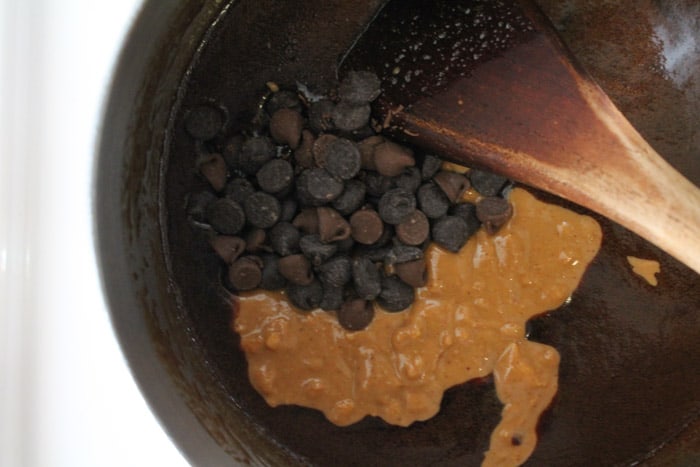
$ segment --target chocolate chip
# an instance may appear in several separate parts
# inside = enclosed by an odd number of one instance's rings
[[[371,209],[362,209],[355,212],[350,218],[351,235],[353,239],[359,243],[367,245],[371,245],[377,242],[381,237],[384,231],[384,224],[378,213]]]
[[[390,141],[385,141],[374,148],[374,162],[377,172],[388,177],[394,177],[400,175],[405,169],[414,165],[415,161],[411,150],[405,147]]]
[[[412,304],[414,300],[414,290],[411,286],[394,276],[382,277],[381,286],[381,291],[376,299],[378,304],[385,310],[391,312],[396,312],[404,310]]]
[[[247,197],[243,204],[247,221],[251,225],[263,229],[267,229],[273,226],[280,219],[281,207],[279,201],[273,196],[267,193],[261,192],[257,192]]]
[[[336,105],[328,99],[321,99],[310,103],[308,114],[308,123],[311,129],[318,133],[328,131],[333,129],[333,112]]]
[[[244,203],[245,199],[256,191],[254,186],[248,179],[241,177],[235,177],[229,181],[225,188],[224,192],[226,197],[240,203]]]
[[[367,258],[373,262],[384,262],[387,256],[391,250],[391,246],[387,245],[378,246],[374,246],[359,245],[354,252],[358,255],[363,256]]]
[[[242,238],[234,236],[217,235],[210,239],[210,244],[222,260],[223,259],[228,265],[232,263],[242,254],[245,249],[246,243]]]
[[[422,180],[420,170],[416,167],[408,167],[399,175],[393,178],[392,182],[395,187],[399,188],[403,188],[410,192],[415,193],[422,183]]]
[[[312,132],[308,130],[303,130],[302,133],[301,142],[294,152],[294,160],[297,166],[304,168],[310,168],[314,166],[313,147],[316,139]]]
[[[351,232],[350,224],[334,209],[327,207],[317,207],[318,225],[318,231],[321,241],[327,243],[346,239],[350,236]]]
[[[326,158],[329,153],[329,147],[334,141],[338,139],[336,135],[328,133],[318,135],[314,143],[312,149],[314,160],[317,166],[324,168],[326,164]]]
[[[270,134],[275,141],[281,144],[286,144],[292,149],[296,149],[299,144],[303,127],[303,117],[298,111],[288,108],[284,108],[276,111],[270,118],[269,127]]]
[[[371,109],[369,104],[358,104],[342,100],[333,108],[332,117],[334,127],[342,131],[351,132],[368,125],[371,113]]]
[[[268,250],[270,249],[266,246],[267,234],[265,230],[260,228],[253,228],[248,230],[245,236],[246,247],[246,251],[252,253],[256,253],[262,251]]]
[[[452,252],[458,252],[468,239],[470,234],[466,223],[462,218],[454,216],[445,216],[437,221],[432,228],[432,237],[433,241],[442,247]]]
[[[297,179],[297,195],[300,201],[305,204],[311,206],[319,206],[330,202],[337,198],[342,192],[344,188],[343,183],[337,180],[325,170],[320,168],[305,169]]]
[[[363,174],[362,179],[366,187],[366,194],[375,197],[380,197],[390,189],[392,188],[392,180],[391,178],[380,174],[374,171],[367,171]]]
[[[375,73],[367,71],[350,71],[342,81],[338,87],[338,94],[341,99],[349,102],[360,103],[368,103],[376,99],[380,93],[380,81],[378,77]]]
[[[278,260],[278,268],[281,275],[287,279],[290,283],[300,285],[308,285],[312,283],[314,279],[314,275],[308,258],[301,254],[295,254],[283,257]]]
[[[289,222],[279,222],[271,228],[269,232],[269,239],[272,249],[281,256],[287,256],[299,252],[300,231]]]
[[[309,311],[318,308],[323,297],[323,289],[319,281],[315,280],[310,284],[306,285],[289,284],[286,289],[286,294],[293,305],[302,310]]]
[[[413,213],[416,207],[416,198],[412,193],[402,188],[395,188],[385,193],[380,199],[378,205],[378,212],[382,220],[388,224],[397,225],[407,220]]]
[[[348,180],[356,176],[360,170],[361,158],[359,149],[355,143],[345,138],[337,138],[328,145],[326,149],[325,162],[325,168],[330,174],[343,180]]]
[[[262,259],[249,256],[245,256],[238,259],[230,265],[229,270],[228,277],[231,284],[236,290],[245,291],[255,289],[260,284],[262,277]]]
[[[308,234],[314,234],[318,233],[319,227],[319,222],[317,210],[314,208],[305,208],[293,219],[292,223],[295,227]]]
[[[405,221],[396,226],[396,234],[400,241],[407,245],[419,245],[429,238],[430,228],[429,222],[424,213],[416,209]]]
[[[451,207],[450,211],[451,215],[462,218],[466,223],[468,227],[469,236],[475,233],[482,226],[476,214],[476,205],[465,202],[463,203],[458,203]]]
[[[217,136],[222,129],[225,122],[225,113],[219,108],[208,104],[204,104],[195,107],[188,112],[184,120],[185,129],[190,136],[195,139],[204,141],[209,140]]]
[[[322,299],[319,305],[320,308],[325,311],[336,311],[340,309],[344,301],[343,291],[343,287],[336,287],[325,285],[323,285],[323,292]]]
[[[384,224],[384,229],[382,234],[378,240],[370,246],[375,247],[383,246],[389,244],[395,237],[395,231],[394,226],[388,224]]]
[[[249,175],[253,175],[267,162],[275,157],[275,147],[270,139],[264,136],[256,136],[248,139],[244,142],[239,156],[240,162],[240,170]]]
[[[279,90],[271,95],[267,101],[265,106],[266,110],[270,115],[274,115],[279,109],[291,109],[299,112],[302,108],[301,102],[296,92],[289,90]]]
[[[397,276],[404,282],[411,286],[416,288],[425,286],[427,282],[427,268],[425,259],[417,259],[419,260],[410,261],[398,264],[395,265],[395,271]]]
[[[303,235],[300,240],[300,248],[302,252],[311,262],[313,266],[319,266],[322,264],[335,254],[337,250],[337,245],[330,243],[324,243],[317,234]]]
[[[354,179],[345,182],[343,191],[339,197],[332,202],[332,206],[342,215],[346,216],[350,215],[361,207],[365,200],[365,195],[366,193],[365,186],[361,181]]]
[[[226,184],[228,172],[227,166],[221,154],[215,153],[210,154],[204,154],[198,157],[197,164],[198,169],[201,174],[209,183],[215,191],[219,192],[223,190]]]
[[[450,203],[443,191],[439,187],[432,183],[424,183],[418,190],[416,196],[419,208],[429,219],[437,219],[443,217],[447,212],[450,206]]]
[[[393,265],[423,259],[424,255],[423,250],[418,247],[400,244],[395,244],[389,251],[385,259],[385,263],[388,265]]]
[[[350,331],[358,331],[366,328],[372,321],[374,317],[374,307],[370,301],[357,298],[357,299],[348,300],[343,303],[337,313],[337,318],[340,325],[344,328]]]
[[[227,198],[220,198],[209,204],[206,211],[206,218],[213,228],[218,232],[225,235],[235,235],[239,233],[243,227],[246,221],[246,217],[243,209],[239,203]]]
[[[380,273],[376,265],[366,257],[358,257],[352,260],[352,273],[354,289],[360,298],[367,300],[373,300],[378,296],[381,290],[381,278]]]
[[[495,196],[499,194],[508,183],[508,179],[507,178],[490,172],[476,169],[473,169],[469,171],[468,175],[472,185],[480,195],[485,196]]]
[[[369,137],[375,135],[375,131],[371,125],[372,123],[371,118],[366,125],[358,129],[348,132],[341,133],[349,138],[354,141],[358,141]]]
[[[355,243],[354,239],[350,236],[351,237],[334,242],[338,249],[337,250],[338,253],[347,253],[351,251],[355,247]]]
[[[259,287],[265,290],[279,290],[284,288],[287,284],[287,280],[280,274],[278,266],[279,256],[272,254],[263,254],[261,257],[263,262],[262,275],[261,281]]]
[[[385,141],[384,137],[380,135],[374,135],[364,139],[358,143],[358,148],[360,149],[361,157],[361,168],[368,170],[376,170],[376,167],[374,163],[374,151],[377,146]]]
[[[208,190],[189,195],[186,200],[186,210],[189,221],[198,224],[208,223],[207,214],[206,214],[210,204],[216,200],[217,196]]]
[[[457,202],[465,191],[470,188],[470,181],[463,175],[455,172],[447,171],[439,171],[434,177],[433,179],[436,185],[440,187],[450,201],[453,203]]]
[[[293,197],[288,197],[281,200],[281,205],[280,222],[291,222],[295,217],[297,215],[298,205],[297,201]]]
[[[498,197],[492,196],[480,199],[477,203],[476,208],[476,214],[478,218],[487,232],[492,235],[496,233],[499,229],[509,221],[513,214],[513,209],[511,204],[505,199]]]
[[[432,155],[426,155],[421,166],[421,172],[422,178],[426,181],[432,179],[435,174],[440,170],[443,162],[440,158]]]
[[[341,287],[348,283],[352,276],[352,268],[350,259],[346,256],[336,256],[331,258],[320,266],[318,269],[319,278],[323,284],[325,284],[336,287]]]
[[[277,194],[286,190],[291,186],[293,179],[293,169],[290,163],[283,159],[277,158],[266,162],[256,174],[256,179],[261,190],[271,194]]]

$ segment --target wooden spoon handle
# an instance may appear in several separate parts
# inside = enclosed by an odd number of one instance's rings
[[[616,154],[609,154],[618,158],[614,163],[605,163],[578,179],[583,182],[579,187],[566,189],[578,203],[602,214],[641,236],[700,273],[700,190],[678,172],[658,154],[652,148],[631,125],[605,95],[593,89],[587,97],[597,116],[617,141]],[[608,190],[610,196],[593,196],[587,190]],[[583,92],[589,86],[581,85]]]

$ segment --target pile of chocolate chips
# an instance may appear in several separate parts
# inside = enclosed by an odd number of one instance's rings
[[[415,289],[427,283],[424,251],[431,241],[454,253],[482,226],[493,234],[512,216],[512,207],[501,195],[509,180],[477,169],[464,173],[444,169],[443,161],[434,155],[418,153],[375,132],[369,104],[380,95],[380,80],[370,72],[352,72],[327,95],[312,95],[305,86],[281,90],[272,83],[250,130],[230,135],[225,134],[227,111],[216,104],[204,104],[187,111],[183,125],[195,143],[198,174],[208,180],[212,190],[190,196],[187,213],[194,225],[208,230],[212,247],[228,267],[227,286],[235,291],[282,290],[299,310],[321,309],[336,312],[339,323],[348,330],[361,330],[373,320],[375,300],[385,312],[401,312],[413,303]],[[476,204],[461,201],[463,193],[472,187],[482,196]]]

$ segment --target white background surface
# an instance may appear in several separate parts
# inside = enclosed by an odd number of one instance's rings
[[[112,331],[99,285],[92,239],[91,175],[98,124],[111,70],[120,45],[137,10],[140,0],[0,0],[0,467],[87,466],[183,466],[187,465],[155,420],[133,382]]]

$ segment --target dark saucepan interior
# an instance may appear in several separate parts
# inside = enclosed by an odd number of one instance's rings
[[[187,194],[206,187],[194,174],[193,144],[182,130],[182,115],[189,106],[214,99],[230,111],[230,132],[240,128],[256,105],[267,80],[292,86],[296,80],[315,86],[334,78],[337,61],[380,2],[243,0],[229,4],[208,36],[181,88],[167,137],[164,193],[165,244],[175,292],[181,299],[181,315],[165,322],[186,327],[193,343],[204,351],[182,356],[179,366],[207,368],[206,374],[221,400],[208,406],[193,399],[190,404],[219,439],[237,430],[235,412],[244,411],[250,433],[263,433],[284,451],[282,458],[318,465],[478,465],[502,409],[490,383],[468,383],[447,392],[439,416],[406,429],[391,426],[371,418],[342,429],[329,424],[320,413],[296,407],[269,408],[247,381],[245,360],[230,329],[231,309],[219,284],[220,266],[203,237],[188,225],[183,207]],[[541,421],[539,446],[526,465],[569,466],[629,464],[644,459],[677,435],[700,414],[700,276],[621,228],[599,218],[604,230],[604,245],[569,305],[532,322],[531,338],[555,346],[562,354],[559,395]],[[687,8],[698,13],[697,2],[576,1],[564,3],[546,0],[541,3],[576,54],[649,141],[696,184],[700,183],[699,77],[680,91],[664,68],[660,43],[651,28],[655,21],[677,28],[676,9]],[[649,286],[631,272],[625,255],[658,259],[661,265],[658,288]],[[215,423],[207,408],[218,411]]]

